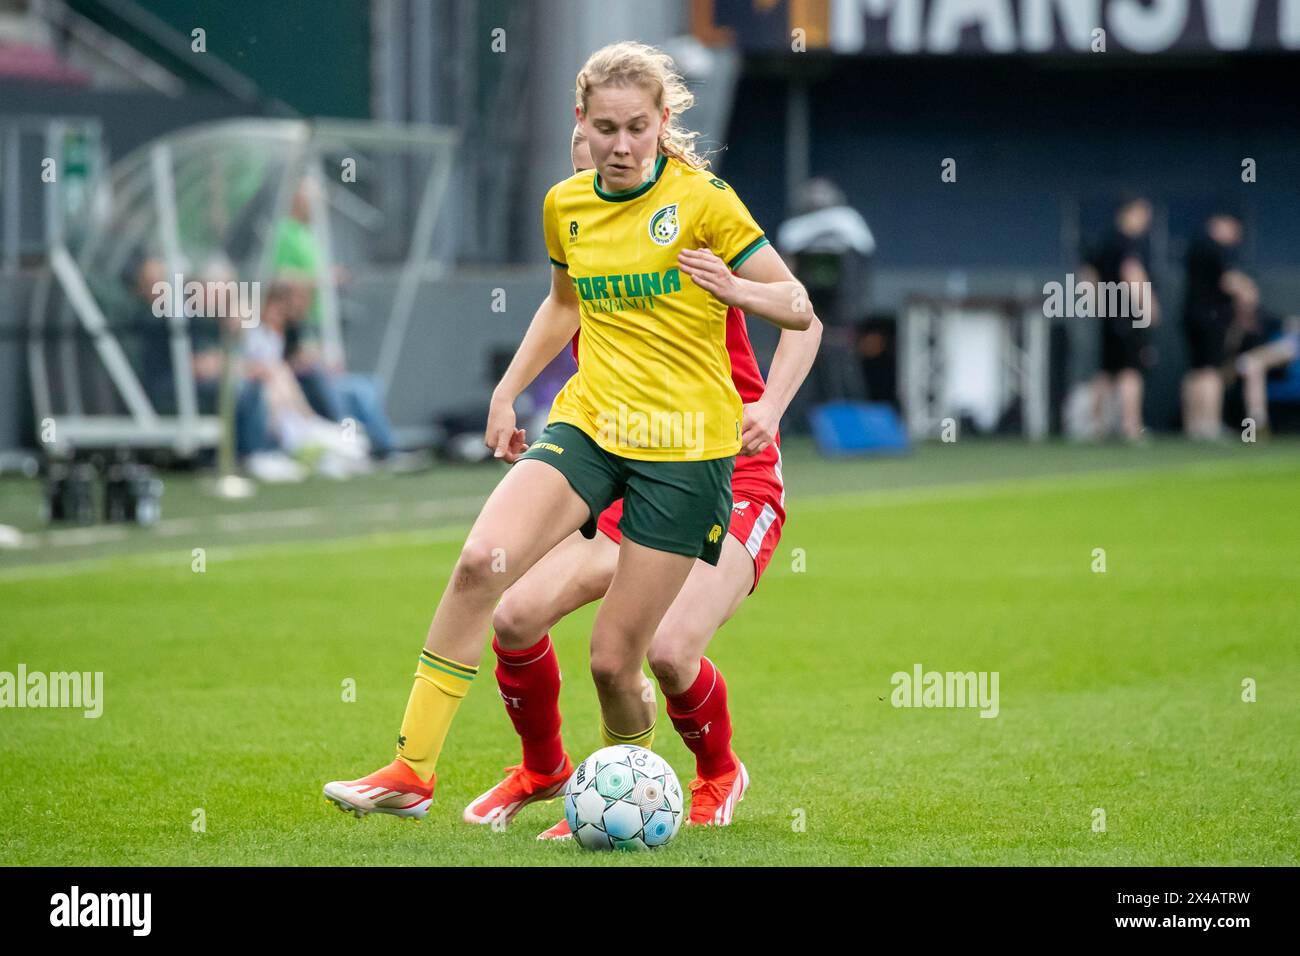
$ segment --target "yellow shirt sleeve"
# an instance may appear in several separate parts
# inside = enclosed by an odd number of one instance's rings
[[[711,176],[703,187],[705,212],[701,231],[708,248],[727,263],[733,272],[755,251],[768,243],[767,238],[744,204],[727,183]]]
[[[556,184],[549,190],[544,200],[543,223],[545,242],[550,260],[553,265],[567,269],[567,257],[562,243],[557,216],[556,203],[556,194],[560,184]]]

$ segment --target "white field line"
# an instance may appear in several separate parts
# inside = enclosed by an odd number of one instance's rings
[[[1216,460],[1095,470],[1084,470],[1005,478],[961,480],[910,487],[804,495],[799,494],[791,513],[839,509],[847,506],[865,508],[992,497],[1002,494],[1020,492],[1041,493],[1058,489],[1082,489],[1112,487],[1155,475],[1175,473],[1212,476],[1217,473],[1243,470],[1240,460]],[[1296,471],[1295,461],[1270,460],[1248,464],[1251,475],[1269,471]]]
[[[314,554],[383,548],[407,544],[435,544],[461,540],[465,532],[464,527],[451,526],[435,530],[412,530],[376,533],[364,533],[318,541],[299,540],[206,548],[204,557],[209,566],[235,560],[310,550]],[[128,556],[86,558],[0,570],[0,584],[19,581],[60,578],[121,568],[189,567],[192,559],[190,550],[148,551]]]
[[[0,569],[0,582],[67,576],[128,564],[147,566],[174,564],[183,557],[186,564],[190,561],[189,553],[169,549],[109,557],[94,557],[5,569]],[[335,542],[360,542],[384,540],[410,540],[441,541],[454,530],[452,537],[463,536],[465,528],[455,525],[453,529],[417,529],[390,533],[361,532],[332,538],[328,542],[312,541],[267,542],[245,545],[225,545],[204,550],[208,560],[220,560],[236,554],[247,555],[269,550],[310,550],[314,552],[337,550],[329,545]],[[215,527],[223,531],[315,527],[327,523],[334,514],[331,509],[321,507],[275,510],[216,516]],[[352,514],[361,514],[364,520],[391,520],[405,515],[413,519],[429,519],[462,515],[481,505],[484,497],[462,497],[405,504],[389,502],[349,509]],[[102,540],[117,540],[128,536],[127,528],[114,526],[105,528],[63,529],[25,537],[23,548],[33,547],[33,540],[52,546],[93,543]],[[162,537],[202,534],[203,529],[197,520],[188,518],[160,522],[150,533]],[[88,535],[84,532],[108,532],[112,534]]]
[[[128,536],[128,530],[120,526],[88,526],[75,528],[57,529],[43,533],[47,539],[44,543],[54,546],[80,546],[124,539]],[[29,546],[25,543],[31,539],[25,537],[24,547]]]
[[[218,530],[235,532],[273,528],[311,527],[323,523],[328,514],[328,509],[313,507],[215,516],[215,520]]]
[[[1063,487],[1094,488],[1122,485],[1151,475],[1177,473],[1211,474],[1242,470],[1243,460],[1225,460],[1048,473],[1042,475],[981,480],[943,482],[916,487],[828,493],[798,494],[791,514],[855,507],[868,508],[993,497],[1012,492],[1042,493]],[[456,540],[465,534],[467,524],[436,530],[415,530],[386,533],[361,532],[331,538],[328,542],[300,540],[243,545],[227,545],[205,551],[210,561],[284,551],[334,552],[355,547],[378,547],[390,543]],[[177,551],[167,551],[103,558],[87,558],[0,570],[0,582],[63,577],[129,564],[155,566],[180,561]],[[235,531],[267,528],[310,527],[325,523],[333,513],[330,508],[314,507],[217,516],[217,524],[222,530]],[[414,518],[435,518],[458,514],[482,504],[484,496],[405,503],[386,502],[349,510],[363,513],[368,520],[388,520],[404,514]],[[49,544],[93,544],[94,535],[79,541],[76,536],[87,531],[116,532],[98,540],[112,540],[126,536],[126,528],[89,528],[44,532],[40,537],[65,535]],[[1282,459],[1248,463],[1250,472],[1295,470],[1295,462]],[[196,533],[195,519],[175,519],[171,524],[160,522],[167,536]]]

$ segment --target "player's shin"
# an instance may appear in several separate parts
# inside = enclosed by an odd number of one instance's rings
[[[668,716],[688,747],[696,757],[697,771],[700,777],[708,779],[720,777],[737,769],[731,748],[732,728],[727,702],[727,689],[722,674],[708,658],[700,658],[700,673],[688,690],[680,694],[666,696]]]
[[[656,726],[656,708],[653,684],[641,673],[637,672],[635,682],[626,682],[621,689],[611,685],[598,683],[598,690],[601,701],[602,714],[600,724],[600,733],[605,746],[627,744],[648,749],[652,748]]]
[[[564,767],[565,759],[560,731],[561,723],[559,700],[561,676],[556,655],[548,633],[533,646],[519,651],[506,650],[494,636],[493,648],[498,660],[495,672],[499,690],[508,715],[521,739],[523,754],[523,766],[534,773],[548,775],[557,773]]]
[[[423,780],[428,781],[433,776],[438,758],[453,718],[478,669],[433,653],[426,649],[421,652],[414,683],[402,723],[397,746],[397,759],[404,763]]]

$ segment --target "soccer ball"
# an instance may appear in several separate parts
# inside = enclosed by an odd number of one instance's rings
[[[564,802],[566,819],[577,842],[587,850],[647,850],[667,844],[678,832],[683,810],[683,796],[677,777],[667,762],[649,750],[631,745],[618,745],[600,749],[578,766],[566,784]]]

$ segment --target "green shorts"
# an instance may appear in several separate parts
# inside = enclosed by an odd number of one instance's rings
[[[591,515],[581,530],[585,538],[595,537],[598,516],[618,498],[625,499],[620,529],[623,535],[639,544],[657,550],[695,557],[716,566],[729,525],[732,504],[731,481],[734,458],[682,461],[642,461],[625,458],[606,451],[580,429],[567,423],[550,423],[520,458],[547,462],[561,472],[588,507]]]

